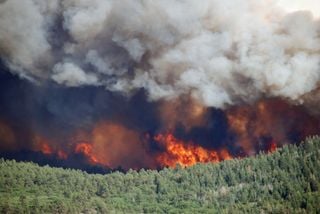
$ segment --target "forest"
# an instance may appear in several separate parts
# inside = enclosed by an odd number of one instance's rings
[[[257,156],[241,159],[234,159],[218,163],[197,164],[191,167],[184,168],[178,165],[174,168],[165,168],[159,171],[142,169],[138,171],[132,170],[125,172],[114,172],[107,174],[89,174],[83,171],[72,169],[55,168],[48,166],[42,166],[29,162],[20,162],[0,158],[0,213],[272,213],[320,213],[320,137],[311,137],[297,145],[287,145],[271,153],[261,153]]]

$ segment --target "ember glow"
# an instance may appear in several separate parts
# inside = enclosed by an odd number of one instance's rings
[[[10,149],[14,149],[16,140],[16,138],[14,134],[14,132],[11,127],[6,124],[5,122],[0,120],[0,137],[1,141],[0,148],[10,150]]]
[[[239,107],[233,107],[228,110],[227,113],[228,122],[232,131],[237,135],[237,140],[236,144],[242,148],[246,155],[250,155],[255,154],[259,150],[265,150],[274,151],[276,147],[278,147],[288,143],[295,142],[306,136],[315,135],[319,133],[319,120],[308,114],[302,106],[294,105],[290,105],[289,103],[276,99],[270,99],[268,100],[260,101],[253,105],[246,105]]]

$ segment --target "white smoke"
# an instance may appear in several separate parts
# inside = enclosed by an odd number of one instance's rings
[[[83,85],[94,85],[98,83],[98,81],[97,77],[93,74],[87,73],[82,70],[82,69],[71,63],[59,63],[54,66],[53,71],[52,79],[55,81],[60,84],[64,84],[67,86],[71,87]]]
[[[53,81],[66,86],[101,85],[112,91],[118,91],[129,94],[140,88],[145,88],[151,100],[175,98],[183,94],[188,94],[207,106],[221,107],[241,101],[250,101],[261,96],[279,96],[290,100],[302,102],[306,95],[318,88],[320,77],[320,21],[313,17],[311,12],[305,11],[286,13],[272,0],[204,0],[200,1],[190,0],[181,1],[177,0],[59,0],[7,0],[0,4],[0,56],[6,61],[13,71],[24,77],[38,81]]]

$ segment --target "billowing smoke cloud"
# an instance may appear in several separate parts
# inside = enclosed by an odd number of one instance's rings
[[[166,0],[160,1],[138,0],[125,0],[121,1],[111,0],[52,0],[48,1],[36,0],[8,0],[0,2],[0,55],[10,67],[12,72],[38,83],[54,82],[70,87],[89,85],[102,86],[111,91],[118,91],[129,96],[143,87],[148,93],[149,100],[170,99],[185,95],[189,95],[206,106],[220,108],[237,103],[255,100],[262,96],[279,97],[293,101],[304,102],[310,92],[314,92],[319,85],[320,73],[320,25],[310,12],[285,13],[270,0],[213,0],[191,1]]]
[[[277,6],[277,2],[272,0],[184,0],[121,0],[0,0],[0,157],[12,158],[90,170],[91,166],[100,166],[104,169],[115,168],[129,169],[173,167],[177,164],[189,166],[199,162],[214,162],[256,154],[260,151],[270,152],[285,144],[300,142],[308,136],[320,134],[320,20],[307,11],[286,12]]]

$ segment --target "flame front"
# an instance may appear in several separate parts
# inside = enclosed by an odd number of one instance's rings
[[[75,150],[76,153],[80,153],[84,155],[89,161],[90,162],[94,164],[95,164],[99,163],[98,158],[94,156],[92,148],[92,145],[88,143],[83,142],[78,144],[77,143]]]
[[[195,102],[185,99],[181,101],[162,103],[159,107],[159,118],[154,129],[146,130],[148,126],[141,128],[120,121],[104,120],[98,121],[85,129],[77,128],[60,139],[58,134],[46,134],[34,131],[28,134],[16,130],[10,123],[0,120],[0,149],[10,151],[25,149],[29,149],[34,152],[40,152],[50,160],[57,159],[62,163],[91,165],[111,169],[121,168],[125,170],[146,168],[157,169],[164,167],[174,167],[178,164],[184,167],[191,166],[197,163],[214,163],[238,157],[244,157],[257,154],[259,151],[272,152],[284,144],[298,142],[308,136],[320,133],[320,120],[308,113],[302,106],[294,105],[280,99],[266,99],[250,105],[234,106],[224,111],[206,108]],[[31,142],[26,144],[17,144],[27,141]]]
[[[176,138],[171,134],[159,134],[153,139],[163,146],[165,151],[157,156],[157,161],[163,166],[175,167],[178,164],[185,167],[187,166],[191,166],[197,163],[204,163],[211,162],[215,163],[223,160],[227,160],[232,158],[228,151],[225,149],[220,150],[222,151],[217,151],[203,148],[203,147],[195,145],[191,142],[184,142]]]

